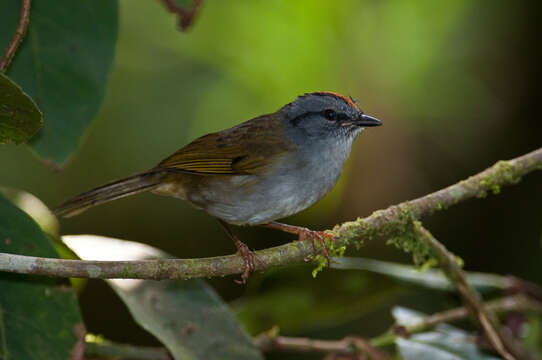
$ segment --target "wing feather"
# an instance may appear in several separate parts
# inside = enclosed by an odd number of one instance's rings
[[[276,121],[272,115],[264,115],[264,116],[250,120],[235,127],[200,137],[161,162],[158,167],[178,170],[203,175],[231,175],[258,174],[266,168],[273,157],[279,157],[295,149],[295,145],[285,139],[283,125]]]

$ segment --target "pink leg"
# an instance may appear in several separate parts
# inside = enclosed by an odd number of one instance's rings
[[[241,277],[243,285],[246,283],[250,275],[255,269],[255,259],[257,259],[253,252],[249,249],[247,245],[240,241],[231,230],[227,223],[219,219],[218,220],[219,222],[224,229],[227,234],[233,241],[240,255],[243,259],[245,264],[245,270]]]
[[[314,243],[315,239],[320,243],[322,250],[322,254],[326,259],[329,267],[330,263],[329,255],[324,239],[324,237],[334,241],[333,235],[322,231],[317,231],[311,230],[307,228],[290,225],[276,222],[272,222],[267,224],[262,224],[261,226],[286,232],[298,235],[300,241],[310,239],[314,249],[315,247]]]

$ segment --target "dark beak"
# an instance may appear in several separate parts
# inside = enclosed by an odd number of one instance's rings
[[[375,118],[365,114],[360,114],[360,115],[357,122],[356,121],[356,125],[363,127],[371,127],[383,125],[381,121]]]

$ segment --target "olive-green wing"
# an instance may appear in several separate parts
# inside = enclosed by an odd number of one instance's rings
[[[287,142],[283,133],[284,129],[269,116],[265,116],[248,121],[233,128],[219,132],[206,135],[197,139],[161,162],[157,167],[168,168],[203,175],[229,175],[258,174],[275,159],[294,149],[294,145]]]

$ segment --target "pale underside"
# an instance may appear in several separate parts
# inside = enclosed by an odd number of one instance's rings
[[[154,189],[154,193],[177,197],[187,201],[212,215],[229,223],[239,225],[253,225],[267,223],[300,212],[313,204],[331,190],[341,173],[355,135],[342,139],[326,139],[302,148],[287,142],[282,138],[270,138],[269,134],[277,133],[273,127],[282,126],[274,121],[258,121],[247,125],[248,122],[222,132],[208,135],[195,141],[159,164],[158,168],[179,169],[178,173],[171,173],[160,186]],[[245,136],[250,126],[250,137]],[[259,127],[254,131],[254,124]]]

